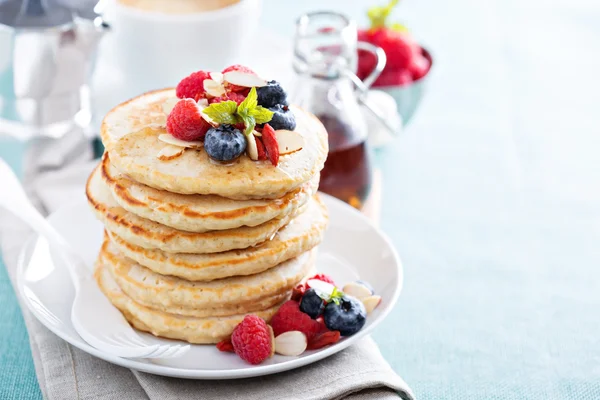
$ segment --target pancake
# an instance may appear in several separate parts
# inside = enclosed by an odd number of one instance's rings
[[[109,271],[105,266],[103,261],[100,257],[96,264],[94,276],[100,288],[114,306],[118,308],[134,328],[151,333],[156,336],[181,340],[197,344],[207,344],[216,343],[229,337],[236,325],[241,322],[245,314],[223,317],[208,317],[202,318],[176,315],[149,308],[134,301],[123,292],[112,277]],[[273,307],[251,313],[269,321],[279,308],[280,304]]]
[[[175,314],[203,317],[225,316],[258,311],[271,307],[289,298],[292,289],[312,271],[315,257],[313,252],[307,252],[259,274],[215,280],[210,282],[192,282],[179,278],[157,274],[122,255],[109,240],[105,239],[99,256],[114,279],[124,293],[138,303],[159,310]]]
[[[105,228],[131,243],[144,248],[155,249],[176,253],[213,253],[246,248],[259,244],[272,237],[277,231],[288,223],[296,215],[289,215],[279,219],[275,219],[255,227],[243,227],[221,231],[211,231],[200,233],[180,231],[141,217],[127,211],[117,203],[101,178],[100,168],[96,168],[88,180],[86,187],[86,193],[88,200],[97,218],[104,224]],[[305,208],[301,208],[296,213],[301,213]]]
[[[142,217],[176,229],[193,232],[204,232],[212,230],[223,230],[237,228],[243,226],[256,226],[277,218],[281,218],[294,212],[308,201],[312,193],[316,192],[318,185],[318,176],[279,199],[273,200],[234,200],[212,195],[182,195],[152,188],[134,181],[118,171],[110,162],[109,156],[106,152],[101,165],[103,181],[110,189],[113,196],[119,205],[128,211]]]
[[[178,158],[168,161],[160,161],[156,156],[166,145],[157,138],[161,134],[166,133],[165,123],[166,118],[162,110],[162,105],[166,99],[174,97],[174,89],[165,89],[144,94],[116,107],[107,114],[101,126],[101,136],[114,166],[137,182],[159,189],[184,194],[210,194],[235,199],[270,199],[279,198],[311,179],[322,169],[328,152],[327,132],[319,120],[311,114],[297,107],[290,107],[295,114],[297,125],[295,131],[303,137],[304,144],[301,150],[280,157],[279,164],[276,168],[267,161],[253,161],[245,155],[226,165],[211,161],[204,150],[187,150]]]
[[[305,212],[298,216],[287,225],[277,232],[273,238],[258,246],[245,249],[209,254],[168,253],[157,249],[147,249],[130,243],[113,233],[109,232],[112,242],[122,254],[159,274],[176,276],[192,281],[207,281],[234,276],[255,274],[264,271],[314,248],[321,242],[328,223],[327,209],[316,195],[309,203]]]

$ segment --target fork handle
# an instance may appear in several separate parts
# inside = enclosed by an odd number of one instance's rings
[[[0,185],[2,189],[0,196],[0,205],[21,219],[32,229],[51,243],[59,250],[58,254],[67,266],[76,290],[79,290],[80,282],[88,276],[79,265],[75,264],[72,258],[75,254],[71,247],[63,237],[39,212],[30,201],[17,177],[4,160],[0,158]]]

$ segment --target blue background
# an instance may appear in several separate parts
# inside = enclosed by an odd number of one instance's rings
[[[600,146],[600,78],[600,4],[582,0],[454,0],[403,0],[396,14],[434,54],[435,64],[426,98],[409,128],[378,156],[385,179],[382,228],[390,235],[405,263],[405,287],[398,306],[374,335],[388,361],[422,399],[600,399],[600,267],[600,164],[597,159]],[[22,319],[4,268],[0,272],[0,399],[40,397]],[[281,35],[291,37],[295,17],[303,11],[325,8],[337,8],[364,22],[363,14],[369,2],[343,0],[290,2],[266,0],[262,24]],[[0,143],[0,155],[18,161],[18,149]]]

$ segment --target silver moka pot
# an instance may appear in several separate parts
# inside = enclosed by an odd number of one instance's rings
[[[108,27],[94,9],[97,1],[81,0],[0,0],[0,135],[8,134],[20,139],[43,136],[60,137],[77,127],[85,129],[92,120],[88,83],[94,66],[97,45]]]

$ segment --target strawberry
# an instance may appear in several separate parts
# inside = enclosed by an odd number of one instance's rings
[[[412,76],[412,80],[417,80],[425,76],[428,72],[430,68],[430,62],[427,58],[422,55],[418,55],[414,57],[408,68]]]
[[[269,124],[265,124],[262,131],[262,137],[263,143],[265,147],[268,158],[274,166],[278,166],[279,156],[279,150],[277,141],[274,130]]]
[[[197,101],[201,98],[205,98],[205,92],[204,88],[203,83],[205,79],[211,79],[209,73],[204,71],[198,71],[193,73],[179,82],[176,88],[176,96],[182,99],[187,98],[191,98]]]
[[[385,28],[377,30],[373,37],[373,44],[374,44],[380,47],[385,51],[387,58],[387,67],[395,69],[404,68],[408,68],[413,58],[420,52],[420,48],[411,36],[406,32],[398,32]]]
[[[256,136],[256,143],[258,155],[258,160],[267,160],[267,156],[264,144],[263,143],[261,137]]]
[[[326,331],[316,335],[308,341],[307,350],[312,350],[319,349],[328,345],[333,344],[339,341],[341,335],[339,331]]]
[[[216,344],[217,349],[222,352],[228,352],[235,353],[234,348],[231,339],[226,339]]]
[[[410,71],[406,69],[388,69],[386,68],[381,74],[372,86],[376,87],[397,86],[401,86],[412,82],[412,75]]]
[[[211,127],[202,117],[195,100],[187,98],[177,102],[167,117],[166,126],[167,132],[179,139],[189,141],[202,140],[206,133]]]

